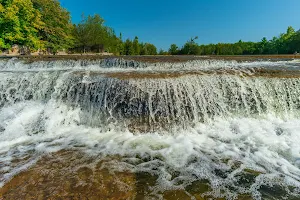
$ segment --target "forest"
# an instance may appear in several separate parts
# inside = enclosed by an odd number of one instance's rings
[[[186,42],[182,48],[180,48],[175,44],[171,45],[168,52],[164,52],[165,54],[178,55],[250,55],[273,54],[291,54],[296,53],[300,51],[300,31],[295,31],[293,27],[290,26],[285,33],[280,34],[279,37],[274,37],[270,40],[264,37],[261,41],[257,42],[245,42],[241,40],[235,43],[223,43],[203,45],[198,45],[195,41],[198,37],[193,38]]]
[[[199,45],[196,41],[199,37],[194,37],[189,40],[180,48],[175,44],[171,44],[170,48],[166,51],[162,50],[157,51],[156,46],[150,43],[140,42],[137,36],[133,39],[123,39],[121,34],[116,34],[113,28],[106,25],[104,20],[99,14],[85,16],[83,14],[81,21],[76,24],[72,23],[70,13],[64,8],[60,4],[59,0],[0,0],[0,52],[11,49],[13,45],[25,46],[29,48],[31,52],[39,50],[48,53],[54,54],[59,51],[63,50],[69,53],[97,53],[108,52],[117,55],[220,55],[247,55],[270,54],[291,54],[300,51],[300,31],[295,31],[293,27],[288,27],[286,33],[282,33],[278,37],[274,37],[270,40],[264,37],[260,42],[251,42],[239,41],[235,43],[223,43],[203,45]]]

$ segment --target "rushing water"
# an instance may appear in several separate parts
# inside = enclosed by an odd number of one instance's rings
[[[258,69],[271,70],[284,70],[293,75],[300,71],[300,61],[264,62],[202,61],[174,64],[163,63],[150,64],[114,59],[98,61],[60,61],[25,63],[16,59],[0,61],[0,187],[4,186],[11,178],[34,165],[44,155],[65,150],[79,151],[91,156],[119,156],[121,160],[110,167],[118,171],[129,171],[137,174],[146,173],[156,178],[153,185],[148,189],[155,198],[161,198],[161,192],[169,190],[183,190],[189,193],[188,188],[192,186],[197,190],[197,180],[209,184],[210,190],[204,192],[201,196],[220,197],[232,200],[242,194],[247,194],[254,199],[300,199],[300,76],[272,77],[258,74]]]

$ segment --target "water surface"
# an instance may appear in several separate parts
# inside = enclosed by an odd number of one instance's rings
[[[108,59],[96,61],[43,61],[28,63],[15,59],[0,61],[0,198],[9,199],[43,198],[140,199],[300,199],[300,120],[299,116],[300,100],[299,60],[271,62],[267,61],[245,62],[210,60],[194,61],[182,63],[143,63],[118,59]]]

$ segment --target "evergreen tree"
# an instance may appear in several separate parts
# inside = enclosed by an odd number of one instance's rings
[[[133,45],[132,43],[133,47],[133,54],[131,55],[140,55],[140,43],[139,45],[138,37],[136,36],[133,41]]]
[[[119,55],[125,55],[124,49],[124,45],[122,39],[122,34],[121,32],[119,37],[118,44],[118,49]]]

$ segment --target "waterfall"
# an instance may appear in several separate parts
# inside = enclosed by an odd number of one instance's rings
[[[0,179],[2,186],[13,176],[36,162],[40,155],[80,146],[82,151],[94,154],[119,155],[134,159],[141,157],[150,164],[145,165],[126,162],[133,172],[151,172],[158,175],[157,188],[161,186],[179,187],[176,183],[180,179],[181,187],[186,187],[194,181],[200,179],[208,180],[213,190],[212,195],[225,197],[229,199],[234,198],[242,191],[251,194],[254,199],[262,198],[259,188],[263,185],[270,185],[272,181],[279,180],[289,194],[299,195],[300,189],[300,92],[300,61],[256,62],[247,62],[203,60],[180,63],[145,63],[114,58],[90,61],[85,60],[73,61],[43,61],[28,63],[18,59],[0,60],[0,138]],[[238,184],[239,175],[245,168],[260,172],[259,176],[248,186]],[[174,179],[169,178],[170,168],[180,175]],[[18,163],[12,161],[28,155],[31,159]],[[222,173],[228,174],[223,178]]]
[[[283,78],[258,76],[260,68],[252,69],[235,66],[231,63],[224,62],[223,70],[216,68],[215,62],[205,63],[205,69],[200,65],[198,70],[173,70],[165,71],[159,70],[150,72],[150,68],[145,71],[145,64],[113,60],[108,65],[108,61],[98,61],[99,66],[97,70],[93,61],[90,65],[82,61],[76,64],[67,63],[65,69],[62,64],[48,63],[36,63],[24,66],[18,70],[5,71],[1,74],[0,89],[0,105],[4,106],[8,103],[13,103],[33,100],[45,102],[53,100],[82,110],[82,123],[92,126],[99,127],[112,123],[116,123],[132,127],[136,126],[147,127],[146,131],[154,131],[158,128],[168,128],[178,126],[186,127],[199,122],[205,123],[219,117],[225,118],[232,117],[255,117],[270,113],[277,116],[290,115],[298,115],[299,105],[300,85],[299,78]],[[141,71],[135,70],[135,74],[130,70],[114,69],[118,66],[144,66]],[[16,61],[15,66],[23,65]],[[62,66],[55,70],[53,66]],[[93,66],[91,70],[87,67],[83,66]],[[112,66],[113,70],[107,69]],[[222,62],[216,64],[221,66]],[[189,65],[194,67],[195,63]],[[211,68],[206,66],[210,64]]]

